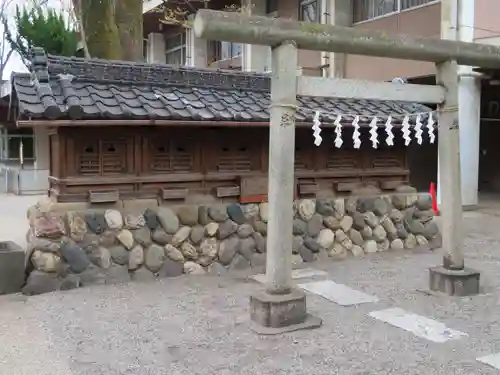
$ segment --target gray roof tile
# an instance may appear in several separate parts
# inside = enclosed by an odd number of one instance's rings
[[[268,121],[270,98],[269,92],[270,80],[267,75],[184,68],[161,65],[65,57],[46,55],[41,49],[34,49],[31,73],[15,73],[12,78],[13,90],[17,98],[20,114],[33,118],[56,119],[154,119],[203,121],[208,120],[258,122]],[[420,104],[371,100],[356,100],[306,97],[298,97],[299,108],[297,114],[297,121],[311,121],[315,110],[322,110],[324,121],[333,121],[336,113],[368,115],[425,112],[431,109]]]

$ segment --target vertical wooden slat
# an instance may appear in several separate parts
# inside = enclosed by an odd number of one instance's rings
[[[126,173],[129,174],[135,174],[136,168],[136,156],[134,150],[135,152],[135,140],[136,136],[127,136],[125,143],[125,150],[126,154],[124,159],[126,160]]]
[[[51,135],[50,139],[51,143],[51,175],[58,178],[61,178],[61,168],[60,164],[61,160],[64,160],[61,158],[60,147],[60,135],[56,133],[56,134]],[[57,133],[60,130],[56,130]]]
[[[269,134],[266,130],[266,132],[264,132],[263,131],[261,145],[262,143],[261,152],[261,170],[264,172],[268,172],[269,152]]]
[[[148,174],[150,171],[150,160],[151,156],[150,143],[149,138],[146,133],[143,133],[142,139],[141,142],[141,151],[142,155],[141,164],[141,174]]]
[[[66,141],[67,136],[64,131],[59,134],[59,139],[58,146],[59,144],[58,156],[60,159],[60,173],[61,177],[66,177],[68,176],[67,169],[67,165],[66,154],[67,156]]]
[[[203,168],[202,164],[203,164],[202,160],[203,158],[201,152],[200,145],[203,133],[201,135],[199,130],[199,132],[192,132],[190,137],[187,142],[188,152],[192,152],[193,156],[193,172],[200,173]],[[184,133],[178,136],[185,136],[188,134]]]
[[[99,139],[98,144],[98,150],[99,168],[99,175],[102,175],[104,170],[104,166],[103,149],[103,140],[101,139]]]
[[[362,144],[361,149],[357,152],[361,152],[361,165],[363,170],[371,169],[372,167],[372,158],[375,156],[373,150],[372,152],[372,148]],[[362,140],[365,141],[365,139]]]
[[[219,148],[220,142],[217,138],[215,133],[213,129],[207,129],[205,136],[205,141],[201,143],[203,144],[202,148],[204,157],[204,168],[203,173],[206,174],[206,173],[216,171],[216,156],[217,158],[216,150]]]
[[[206,129],[202,129],[198,132],[198,136],[196,139],[196,144],[200,157],[199,172],[203,175],[207,173],[209,163],[211,157],[209,148],[211,142],[205,142],[210,139],[208,138],[210,131]],[[206,188],[206,181],[204,177],[200,183],[202,188]]]
[[[134,161],[134,173],[135,175],[139,175],[141,173],[142,169],[142,136],[141,132],[138,132],[138,133],[134,135],[134,145],[133,149]]]
[[[334,152],[333,145],[329,142],[330,138],[329,132],[323,130],[323,141],[321,145],[317,148],[313,143],[312,146],[314,149],[314,170],[326,170],[327,168],[328,154]]]
[[[75,141],[73,137],[67,137],[67,150],[66,155],[67,171],[67,175],[69,176],[73,176],[77,175],[76,151],[75,146]]]
[[[252,171],[261,171],[261,158],[260,158],[262,143],[260,140],[260,129],[256,128],[254,129],[248,129],[248,134],[243,134],[245,140],[250,140],[247,142],[248,148],[248,153],[250,154],[250,158],[252,166]]]

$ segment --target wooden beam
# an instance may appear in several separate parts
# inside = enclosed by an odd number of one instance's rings
[[[440,63],[449,60],[455,60],[460,65],[500,68],[500,47],[491,45],[453,41],[397,34],[392,35],[387,32],[357,28],[302,22],[281,18],[276,19],[263,16],[253,16],[238,12],[223,12],[206,9],[202,9],[197,12],[194,24],[194,31],[196,36],[204,39],[226,41],[241,43],[276,46],[286,41],[294,41],[300,49],[304,49],[329,52],[338,52],[368,56],[372,56]]]
[[[218,127],[222,128],[227,127],[258,128],[269,127],[269,122],[241,122],[209,121],[189,121],[159,120],[154,121],[146,120],[53,120],[23,120],[18,122],[17,127],[21,128],[28,127],[49,126],[53,128],[72,127],[92,127],[115,126],[119,127],[150,126],[181,127],[196,127],[200,128],[207,127]],[[313,121],[302,121],[294,123],[296,127],[310,127]],[[334,126],[333,122],[329,123],[325,122],[322,126],[326,128]],[[351,122],[346,122],[342,124],[346,126],[351,126]],[[360,126],[366,126],[369,124],[360,122]],[[396,122],[393,126],[399,126]],[[370,117],[370,114],[365,115]],[[380,124],[378,126],[384,126]]]
[[[444,88],[440,86],[409,84],[403,84],[384,82],[374,82],[348,79],[344,79],[298,76],[298,95],[309,96],[342,98],[359,100],[363,99],[368,100],[379,100],[400,101],[418,103],[440,104],[444,101],[445,93]]]
[[[101,127],[106,126],[121,126],[125,127],[132,126],[168,126],[173,127],[180,126],[185,127],[187,126],[198,127],[268,127],[270,122],[262,121],[257,122],[241,121],[201,121],[197,120],[193,121],[163,120],[156,120],[152,119],[148,120],[131,120],[127,119],[119,120],[110,120],[106,119],[96,120],[38,120],[21,120],[17,121],[17,127],[36,127],[40,126],[61,127],[82,127],[97,126]]]

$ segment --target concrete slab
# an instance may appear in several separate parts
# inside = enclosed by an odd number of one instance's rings
[[[298,287],[302,289],[318,295],[343,306],[355,305],[365,303],[374,303],[379,301],[378,297],[361,292],[344,285],[335,283],[331,280],[324,280],[322,281],[318,281],[306,283],[298,284]]]
[[[411,313],[397,307],[383,310],[370,312],[369,316],[410,332],[417,336],[434,342],[441,343],[452,340],[468,337],[468,334],[448,328],[445,324],[429,318]]]
[[[495,353],[497,354],[493,354],[477,358],[477,361],[488,365],[496,369],[500,370],[500,353]]]
[[[301,279],[319,277],[325,277],[328,275],[326,271],[319,270],[312,268],[306,268],[302,269],[298,269],[292,270],[291,275],[292,279],[296,280],[297,279]],[[264,274],[257,274],[252,276],[249,278],[254,279],[254,280],[264,284],[266,281],[266,275]]]

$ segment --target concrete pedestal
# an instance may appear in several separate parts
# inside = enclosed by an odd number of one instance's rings
[[[298,290],[292,290],[287,294],[270,294],[264,291],[256,293],[250,297],[250,305],[251,327],[257,333],[270,335],[294,331],[304,329],[310,329],[319,327],[322,323],[321,319],[307,314],[306,303],[306,297],[304,293]]]
[[[20,292],[25,280],[25,253],[23,249],[12,241],[5,241],[0,243],[0,295]]]
[[[430,274],[430,289],[433,291],[441,292],[451,296],[467,296],[479,294],[480,278],[480,274],[479,272],[469,268],[465,268],[461,270],[453,270],[447,269],[441,266],[429,268]]]

